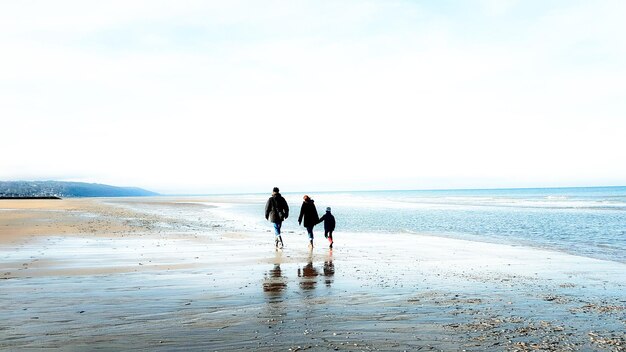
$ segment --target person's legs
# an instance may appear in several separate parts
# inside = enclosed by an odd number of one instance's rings
[[[311,226],[306,228],[307,230],[309,240],[311,248],[312,246],[313,248],[313,226]]]
[[[328,235],[327,237],[330,244],[329,248],[330,246],[331,250],[333,246],[333,242],[332,231],[328,231]]]
[[[273,223],[275,232],[275,244],[278,249],[279,246],[279,242],[280,244],[280,248],[284,247],[283,246],[283,243],[281,235],[281,232],[282,222],[278,222],[280,223]]]

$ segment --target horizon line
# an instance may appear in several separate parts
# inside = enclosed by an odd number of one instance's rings
[[[404,192],[409,191],[424,192],[435,191],[439,192],[454,191],[472,191],[521,190],[533,190],[562,189],[574,189],[597,188],[626,188],[626,185],[611,185],[607,186],[557,186],[549,187],[545,186],[537,187],[515,187],[493,188],[444,188],[422,189],[374,189],[344,190],[322,191],[312,191],[318,193],[330,193],[353,192]],[[228,195],[248,195],[265,194],[269,192],[258,192],[243,192],[211,193],[159,193],[155,196],[205,196]],[[286,192],[279,192],[283,194],[289,194],[307,192],[301,191],[290,191]]]

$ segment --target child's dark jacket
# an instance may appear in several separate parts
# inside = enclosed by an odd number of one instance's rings
[[[327,231],[334,231],[335,227],[335,219],[333,215],[329,212],[327,212],[320,218],[319,222],[324,222],[324,230]]]

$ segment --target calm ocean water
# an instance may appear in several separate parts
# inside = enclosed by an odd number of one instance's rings
[[[319,214],[323,214],[325,207],[330,206],[337,220],[337,232],[372,232],[387,236],[397,233],[419,233],[481,241],[522,245],[552,249],[595,258],[626,262],[626,187],[593,187],[585,188],[500,189],[488,190],[387,191],[310,193],[316,204]],[[250,195],[251,204],[237,206],[233,210],[250,219],[260,226],[268,226],[263,219],[263,206],[268,195]],[[292,215],[286,222],[285,227],[296,229],[302,194],[284,194],[291,208]]]

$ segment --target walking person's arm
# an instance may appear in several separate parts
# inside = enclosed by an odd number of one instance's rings
[[[284,219],[287,219],[289,215],[289,207],[285,199],[283,197],[282,199],[282,203],[284,215]]]
[[[269,216],[271,208],[271,199],[268,199],[266,203],[265,210],[265,216],[266,220],[269,220]]]
[[[303,203],[301,207],[300,214],[298,218],[298,224],[301,225],[302,219],[304,215],[305,208],[305,204]]]
[[[325,220],[326,216],[326,214],[325,214],[320,218],[319,219],[317,223],[317,224],[321,223]]]

